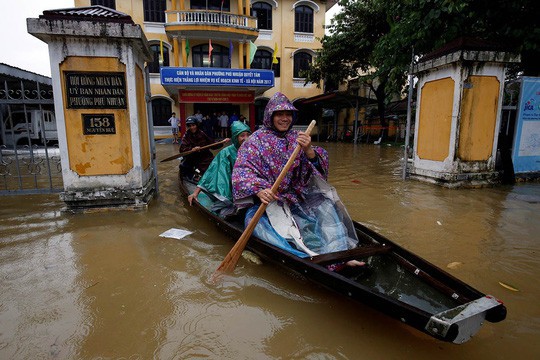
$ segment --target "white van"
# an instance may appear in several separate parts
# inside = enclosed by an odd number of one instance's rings
[[[44,110],[36,110],[26,110],[26,117],[24,111],[12,111],[3,124],[3,131],[2,135],[4,144],[11,147],[18,145],[30,145],[38,142],[42,144],[52,141],[58,141],[58,136],[55,116],[52,111]],[[43,129],[42,126],[41,115],[43,119]]]

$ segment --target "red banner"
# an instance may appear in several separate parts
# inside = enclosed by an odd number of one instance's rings
[[[238,91],[217,91],[195,90],[179,90],[179,102],[182,103],[254,103],[254,92]]]

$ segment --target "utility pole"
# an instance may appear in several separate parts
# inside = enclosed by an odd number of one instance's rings
[[[408,97],[407,108],[406,133],[405,138],[404,155],[403,160],[403,168],[402,179],[405,180],[407,176],[408,157],[409,143],[410,134],[411,114],[412,110],[411,107],[413,91],[414,86],[413,85],[414,78],[413,74],[414,54],[414,46],[411,52],[411,62],[410,66],[408,79],[409,83]]]

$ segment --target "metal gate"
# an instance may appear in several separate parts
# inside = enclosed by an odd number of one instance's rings
[[[51,193],[63,191],[62,175],[54,106],[52,86],[50,78],[32,73],[6,65],[0,63],[0,195]]]

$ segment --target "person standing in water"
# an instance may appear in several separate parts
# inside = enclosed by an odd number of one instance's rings
[[[177,118],[175,113],[173,112],[168,120],[169,124],[170,123],[173,136],[173,143],[178,143],[178,135],[179,127],[178,129],[179,121],[181,121]]]

